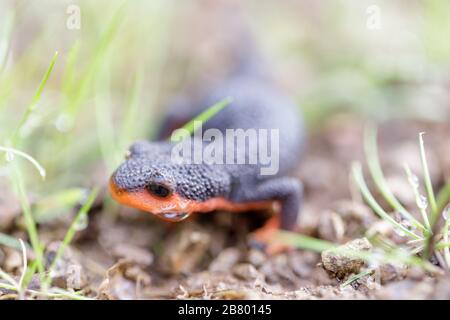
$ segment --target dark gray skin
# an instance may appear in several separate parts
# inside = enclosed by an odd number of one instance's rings
[[[172,163],[170,156],[173,144],[167,141],[155,142],[138,142],[130,148],[130,157],[113,173],[112,180],[118,188],[130,192],[144,189],[155,183],[162,184],[172,192],[184,198],[200,202],[219,197],[225,198],[234,203],[242,203],[269,200],[277,201],[281,204],[280,227],[286,230],[295,229],[302,200],[302,184],[295,178],[288,176],[298,165],[304,142],[304,133],[303,124],[296,105],[289,98],[277,91],[273,85],[264,80],[241,76],[232,78],[199,100],[194,101],[187,98],[180,100],[169,110],[169,114],[162,127],[161,136],[166,135],[173,127],[191,119],[201,111],[191,105],[210,106],[226,97],[232,97],[232,103],[226,107],[203,125],[203,131],[213,127],[223,132],[227,129],[279,129],[280,154],[279,171],[276,175],[266,176],[260,174],[260,164],[221,164],[184,164]],[[237,151],[248,153],[248,148]]]

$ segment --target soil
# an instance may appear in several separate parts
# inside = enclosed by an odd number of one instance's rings
[[[199,216],[174,225],[163,222],[149,215],[109,203],[104,206],[97,205],[90,214],[89,226],[78,234],[58,265],[53,284],[58,287],[80,290],[87,296],[102,299],[375,299],[450,299],[450,276],[444,272],[430,274],[419,268],[383,264],[372,268],[370,272],[347,285],[349,278],[367,267],[362,260],[341,261],[332,255],[300,250],[269,256],[247,245],[247,235],[265,216],[257,213],[237,214],[218,212]],[[369,251],[371,246],[364,237],[370,232],[382,232],[399,244],[404,240],[395,233],[364,204],[350,177],[350,166],[353,160],[363,160],[363,119],[353,115],[341,114],[332,117],[320,128],[310,135],[308,148],[297,174],[305,185],[305,201],[300,219],[301,233],[348,246],[358,246]],[[416,174],[421,172],[417,139],[419,132],[426,132],[425,139],[431,173],[436,190],[450,175],[450,128],[447,124],[409,120],[398,120],[382,124],[379,129],[379,147],[383,169],[395,195],[409,208],[414,208],[415,201],[402,167],[405,160]],[[41,238],[47,243],[46,257],[50,262],[70,222],[70,217],[40,227]],[[24,235],[21,221],[18,217],[20,210],[16,204],[1,202],[1,229],[14,236]],[[0,266],[7,272],[19,276],[22,264],[20,251],[0,246]],[[14,298],[14,294],[3,289],[0,293],[0,298]]]

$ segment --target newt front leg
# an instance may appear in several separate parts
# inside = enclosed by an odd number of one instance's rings
[[[262,247],[269,254],[273,254],[288,249],[287,247],[276,243],[275,238],[276,234],[280,230],[294,231],[296,229],[298,217],[303,198],[303,186],[299,181],[293,178],[285,177],[265,181],[258,186],[246,196],[249,201],[268,200],[272,200],[277,201],[280,205],[279,211],[273,217],[268,220],[264,226],[254,232],[250,237],[250,243],[258,247]]]

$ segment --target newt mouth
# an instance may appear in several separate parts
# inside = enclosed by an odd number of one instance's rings
[[[184,220],[190,216],[190,213],[184,212],[164,212],[162,213],[157,213],[157,216],[167,221],[175,222],[179,222],[183,220]]]

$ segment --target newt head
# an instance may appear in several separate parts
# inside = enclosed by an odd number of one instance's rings
[[[157,183],[150,182],[147,187],[134,190],[128,190],[118,187],[114,175],[110,178],[109,189],[113,198],[120,203],[127,206],[152,213],[167,221],[176,222],[186,219],[192,212],[187,212],[190,200],[185,199],[174,193],[164,185]]]
[[[218,168],[202,164],[175,163],[171,161],[171,155],[172,145],[167,142],[136,142],[130,149],[125,160],[111,176],[109,184],[109,189],[113,198],[121,204],[152,213],[166,221],[177,222],[185,219],[194,212],[204,212],[211,211],[221,206],[221,200],[229,190],[229,176]]]

